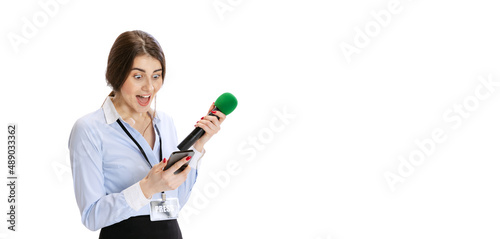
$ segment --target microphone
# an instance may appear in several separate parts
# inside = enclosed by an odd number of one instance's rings
[[[226,92],[218,97],[215,102],[215,106],[214,111],[219,111],[227,115],[234,111],[238,103],[234,95],[228,92]],[[189,149],[198,139],[204,135],[205,131],[200,127],[196,127],[177,147],[181,151]],[[210,113],[209,115],[215,116],[214,114]]]

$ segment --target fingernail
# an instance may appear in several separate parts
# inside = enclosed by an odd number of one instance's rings
[[[204,119],[204,117],[201,117],[201,119]]]
[[[198,123],[200,121],[195,122]]]
[[[215,111],[210,112],[214,114],[217,112]]]
[[[189,161],[191,158],[191,156],[188,156],[186,159],[186,161]]]
[[[166,163],[166,158],[164,158],[163,161],[163,163]]]

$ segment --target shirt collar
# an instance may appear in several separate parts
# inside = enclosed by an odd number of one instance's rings
[[[116,110],[110,96],[108,96],[105,101],[102,107],[106,121],[107,124],[111,124],[115,122],[119,119],[120,119],[124,120],[122,118]],[[156,115],[154,113],[154,112],[151,108],[148,113],[151,115],[154,115],[155,117],[153,121],[155,124],[160,119],[156,113]]]

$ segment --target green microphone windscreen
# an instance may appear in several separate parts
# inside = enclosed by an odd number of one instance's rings
[[[233,112],[235,108],[236,108],[238,103],[236,97],[232,94],[227,92],[219,96],[215,102],[215,106],[223,113],[226,115],[228,115],[232,112]]]

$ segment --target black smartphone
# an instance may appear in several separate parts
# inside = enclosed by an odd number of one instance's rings
[[[192,150],[186,150],[182,151],[176,151],[171,154],[168,160],[167,165],[163,168],[164,171],[171,167],[171,166],[183,158],[187,156],[191,156],[191,158],[194,154],[194,151]],[[175,170],[174,174],[177,174],[183,171],[187,166],[189,162],[189,161],[182,165],[176,172]]]

